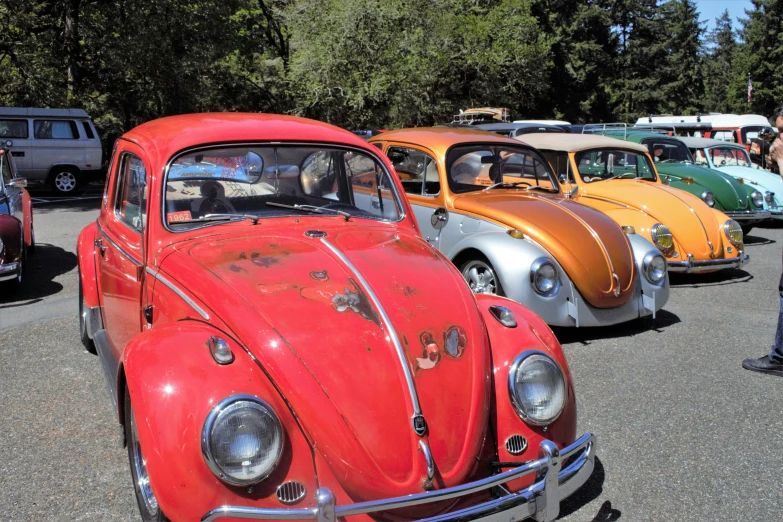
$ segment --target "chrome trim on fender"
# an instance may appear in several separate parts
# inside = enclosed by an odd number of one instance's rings
[[[0,281],[10,280],[16,278],[18,274],[20,263],[16,262],[5,264],[0,264]]]
[[[143,263],[135,258],[132,254],[129,253],[125,250],[118,244],[108,236],[99,223],[96,222],[96,225],[99,232],[118,252],[129,260],[137,267],[143,266]]]
[[[534,517],[540,522],[552,522],[559,514],[560,502],[571,495],[587,481],[594,469],[596,446],[595,436],[587,433],[561,451],[550,441],[544,439],[539,447],[539,458],[508,471],[478,481],[440,490],[387,499],[335,506],[333,494],[326,488],[320,488],[316,494],[317,507],[296,509],[256,508],[240,506],[224,506],[211,510],[202,517],[201,522],[210,522],[226,517],[257,520],[307,520],[319,522],[334,522],[339,518],[404,508],[462,497],[485,491],[518,478],[535,474],[536,480],[531,486],[514,493],[457,511],[426,519],[420,522],[447,522],[519,520]],[[573,461],[564,468],[561,465],[573,457]]]
[[[149,267],[146,267],[145,271],[150,275],[159,281],[171,290],[181,298],[205,320],[209,320],[210,318],[209,314],[205,311],[178,287],[157,271]]]
[[[650,186],[666,192],[680,201],[687,207],[696,218],[700,224],[703,230],[705,237],[708,242],[710,241],[709,234],[705,225],[702,219],[690,204],[683,199],[677,195],[670,189],[668,190],[654,184],[651,184]],[[714,249],[712,252],[714,253]]]
[[[435,465],[429,448],[427,442],[423,440],[419,440],[419,447],[423,454],[426,462],[427,468],[427,477],[425,486],[425,489],[430,489],[432,486],[432,481],[434,477],[435,469]]]
[[[738,258],[724,259],[718,259],[698,261],[694,261],[692,255],[689,254],[686,261],[667,261],[669,272],[686,273],[692,273],[710,270],[718,270],[730,268],[739,268],[750,263],[749,255],[745,254],[743,250],[738,250]]]
[[[333,254],[337,256],[354,275],[372,302],[379,314],[386,330],[396,350],[406,381],[411,401],[414,414],[412,418],[412,424],[414,431],[417,435],[422,436],[426,430],[426,422],[422,414],[411,371],[400,340],[389,318],[376,295],[368,283],[357,269],[343,253],[324,237],[319,239]]]

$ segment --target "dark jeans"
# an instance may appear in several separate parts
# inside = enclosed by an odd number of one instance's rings
[[[777,328],[774,344],[771,348],[770,357],[780,360],[783,360],[783,290],[780,294],[781,305],[779,313]]]

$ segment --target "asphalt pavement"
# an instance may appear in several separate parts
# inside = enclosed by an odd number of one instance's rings
[[[557,330],[573,374],[577,394],[580,432],[592,431],[599,438],[597,468],[586,486],[560,506],[565,521],[783,521],[783,379],[755,374],[740,368],[742,358],[765,355],[775,334],[783,228],[755,228],[746,240],[752,263],[743,270],[673,278],[670,300],[657,319],[598,329]],[[98,359],[84,351],[78,339],[76,238],[81,228],[97,217],[101,187],[92,186],[83,199],[70,200],[35,194],[35,217],[38,252],[31,262],[23,291],[13,296],[0,294],[0,521],[139,520],[125,450],[119,446],[119,433]]]

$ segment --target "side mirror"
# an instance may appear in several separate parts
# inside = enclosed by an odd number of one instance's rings
[[[6,148],[10,148],[13,146],[13,142],[10,140],[4,141],[2,145]]]
[[[559,179],[560,183],[565,184],[567,180],[567,178],[566,174],[560,174]]]
[[[443,207],[439,207],[431,216],[431,226],[437,230],[440,230],[445,227],[448,221],[448,214],[447,210]]]
[[[577,195],[579,190],[578,185],[574,185],[569,191],[568,194],[568,198],[572,199]]]
[[[9,187],[22,188],[26,188],[27,186],[27,180],[24,178],[15,178],[9,181],[8,185]]]

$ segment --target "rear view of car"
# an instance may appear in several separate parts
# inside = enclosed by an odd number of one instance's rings
[[[0,140],[12,140],[14,145],[12,153],[20,176],[26,178],[30,186],[49,186],[62,196],[76,193],[80,187],[101,174],[102,160],[102,146],[95,126],[86,112],[80,109],[57,109],[0,107]]]

